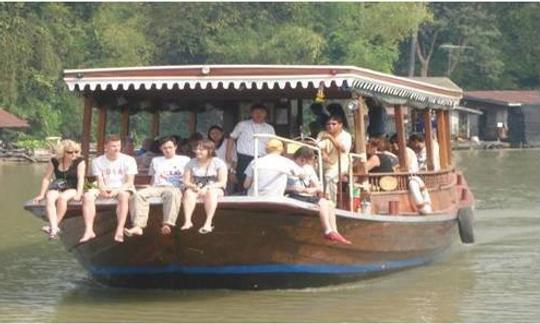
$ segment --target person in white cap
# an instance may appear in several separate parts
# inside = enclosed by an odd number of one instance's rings
[[[245,174],[244,188],[248,190],[248,195],[252,196],[255,195],[254,180],[255,162],[257,163],[256,167],[257,171],[257,189],[258,196],[269,197],[280,197],[284,196],[285,191],[287,184],[287,179],[289,175],[299,176],[303,176],[304,172],[303,169],[291,160],[280,155],[283,151],[283,144],[280,140],[274,139],[270,139],[266,145],[266,151],[267,155],[251,162],[246,169]]]

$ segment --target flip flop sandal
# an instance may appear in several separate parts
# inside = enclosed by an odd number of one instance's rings
[[[210,229],[207,229],[203,227],[200,228],[198,232],[201,234],[207,234],[212,232],[214,228],[214,226],[211,226]]]

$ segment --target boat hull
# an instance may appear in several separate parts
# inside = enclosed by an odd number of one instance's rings
[[[203,223],[204,213],[201,205],[197,206],[194,216],[194,228],[187,231],[179,231],[176,227],[170,235],[164,236],[160,234],[161,218],[161,207],[158,203],[151,206],[149,223],[142,236],[127,238],[123,244],[114,242],[113,235],[116,224],[115,209],[113,204],[99,205],[95,224],[96,238],[84,244],[77,244],[84,228],[79,206],[71,206],[63,223],[64,231],[62,242],[96,280],[107,285],[142,288],[229,288],[252,289],[313,287],[348,282],[405,268],[426,264],[446,250],[457,237],[457,226],[455,211],[430,217],[388,216],[371,215],[363,218],[350,214],[338,215],[338,226],[342,234],[354,243],[347,245],[324,239],[316,209],[306,204],[285,198],[281,201],[228,200],[220,203],[214,222],[215,228],[211,234],[200,235],[197,230]],[[38,215],[40,210],[32,210]]]

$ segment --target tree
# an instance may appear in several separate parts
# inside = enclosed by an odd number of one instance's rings
[[[481,3],[430,3],[429,7],[433,14],[433,20],[422,24],[419,30],[416,51],[420,64],[420,75],[427,77],[429,73],[431,60],[442,44],[447,45],[447,65],[445,74],[449,76],[453,73],[459,64],[463,63],[463,60],[471,60],[483,66],[478,68],[480,72],[490,69],[492,78],[499,74],[502,66],[496,47],[491,46],[501,34],[496,26],[496,16],[491,13],[487,4]],[[473,50],[468,52],[469,48]]]

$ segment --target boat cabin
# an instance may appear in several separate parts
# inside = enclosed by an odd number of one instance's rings
[[[197,132],[205,135],[212,123],[221,125],[226,133],[231,131],[237,122],[246,118],[252,103],[261,101],[269,108],[268,122],[274,126],[277,135],[295,145],[305,145],[303,139],[309,137],[310,105],[317,100],[325,106],[332,102],[340,103],[344,108],[353,142],[353,149],[348,157],[352,163],[348,170],[341,170],[337,207],[355,214],[359,209],[358,198],[371,201],[371,208],[363,213],[414,215],[420,214],[409,194],[408,181],[410,176],[405,156],[406,138],[410,124],[405,118],[406,114],[421,115],[424,121],[424,132],[427,157],[427,170],[417,173],[430,192],[434,212],[446,210],[456,204],[458,192],[455,187],[463,181],[454,169],[450,140],[449,114],[459,103],[463,91],[352,66],[237,65],[194,65],[190,66],[170,66],[65,70],[64,79],[69,89],[79,94],[83,101],[82,153],[88,159],[91,139],[95,134],[97,155],[103,153],[105,136],[112,128],[124,138],[130,136],[130,124],[141,121],[133,117],[148,113],[148,137],[164,136],[160,131],[162,123],[178,123],[176,134],[185,139]],[[395,130],[398,139],[400,171],[391,173],[368,173],[366,167],[366,145],[368,129],[376,121],[368,114],[374,103],[392,109],[394,125],[385,128]],[[438,161],[434,161],[433,138],[438,142]],[[434,165],[440,165],[440,170],[435,170]]]

